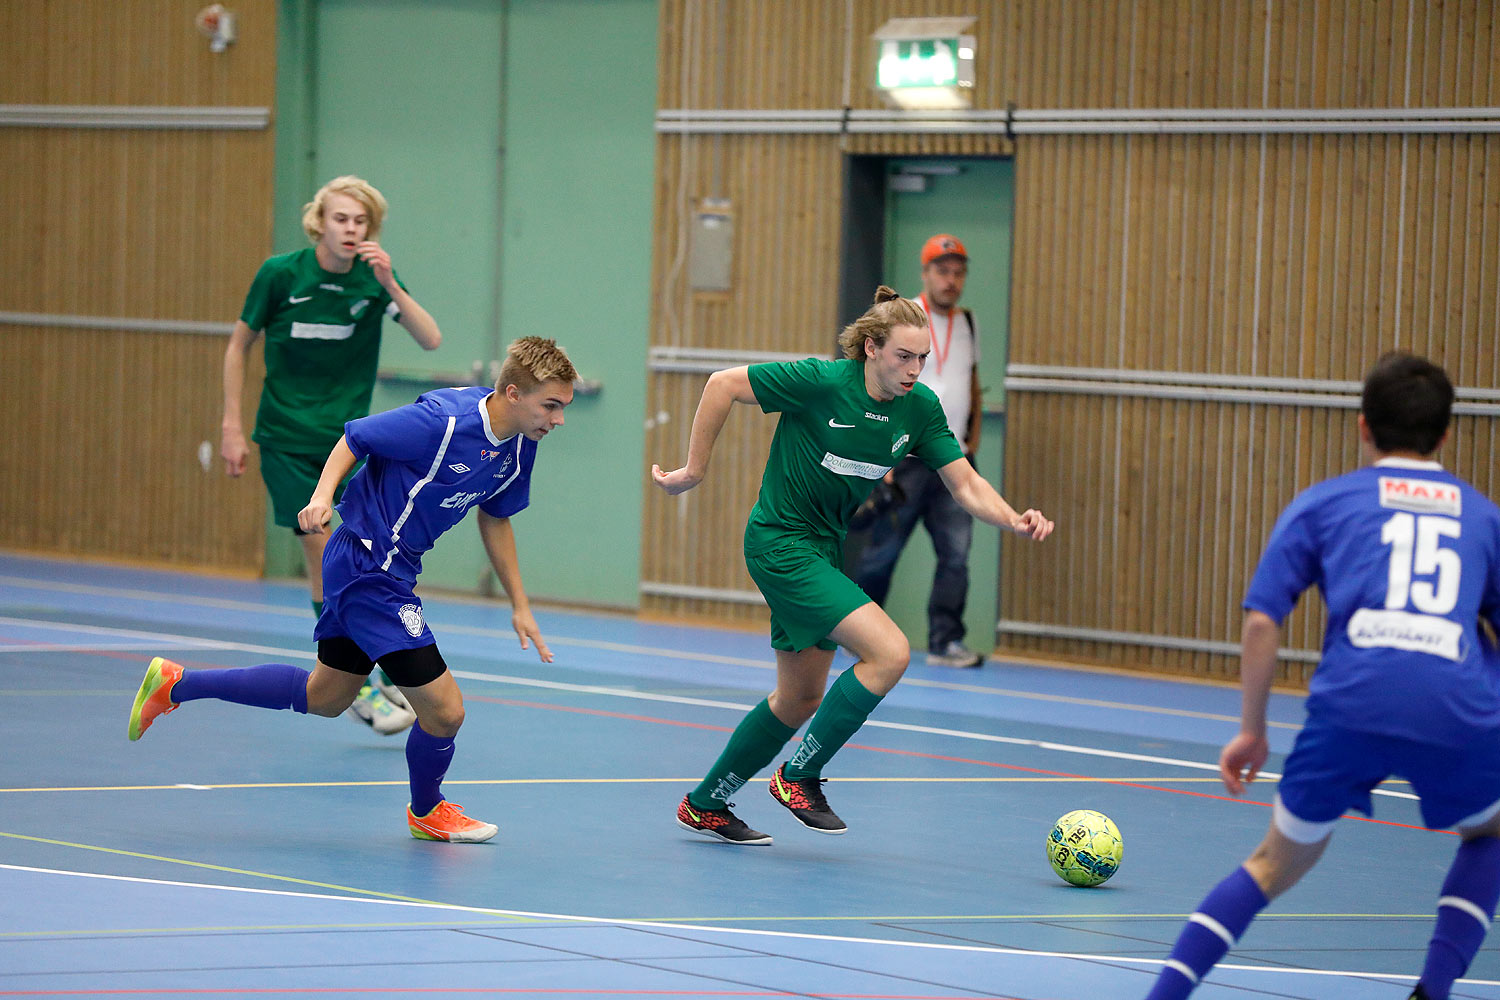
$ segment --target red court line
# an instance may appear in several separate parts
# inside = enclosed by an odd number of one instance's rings
[[[1094,776],[962,757],[849,743],[845,749],[858,749],[871,752],[943,761],[1057,777],[1097,781],[1122,787],[1129,787],[1233,803],[1270,808],[1272,803],[1186,789],[1181,789],[1117,779],[1105,779]],[[727,732],[734,731],[728,727],[595,709],[498,698],[481,695],[466,695],[465,699],[504,705],[599,716],[664,725]],[[1419,831],[1439,833],[1456,836],[1456,832],[1448,830],[1431,830],[1427,827],[1347,814],[1344,819]]]
[[[1270,808],[1271,803],[1185,789],[1180,789],[1115,779],[1103,779],[1095,776],[915,751],[876,747],[850,743],[845,747],[880,753],[945,761],[1059,777],[1097,781],[1122,787],[1129,787],[1226,802]],[[732,727],[728,727],[603,710],[498,698],[483,695],[467,694],[465,700],[598,716],[663,725],[732,733]],[[1435,830],[1417,825],[1347,814],[1344,819],[1411,830],[1457,836],[1454,830]],[[84,654],[145,662],[151,658],[140,654],[117,653],[109,651],[89,651]],[[196,666],[221,667],[199,661],[175,661]],[[0,996],[26,995],[0,992]],[[40,645],[54,645],[50,643],[36,643]]]
[[[587,996],[676,997],[811,997],[823,1000],[977,1000],[975,995],[813,993],[782,991],[740,991],[535,988],[332,987],[328,988],[219,988],[197,989],[125,989],[0,991],[0,997],[45,996],[139,996],[143,995],[162,996],[174,995],[191,996],[223,994],[254,995],[330,995],[393,994]],[[1017,1000],[988,994],[989,1000]]]

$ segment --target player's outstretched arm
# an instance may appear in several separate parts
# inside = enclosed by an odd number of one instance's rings
[[[1054,523],[1037,510],[1031,509],[1018,513],[1005,501],[989,482],[979,475],[970,462],[965,459],[958,459],[940,468],[938,472],[949,492],[960,505],[973,516],[987,523],[1010,530],[1038,541],[1045,538],[1053,531]]]
[[[479,530],[487,555],[512,605],[512,625],[520,641],[521,649],[528,649],[533,642],[542,662],[553,663],[554,657],[543,639],[538,625],[529,607],[529,602],[522,585],[517,556],[514,533],[510,519],[491,516],[480,509],[478,513]]]
[[[357,245],[356,252],[370,266],[375,277],[390,295],[399,313],[399,323],[424,350],[434,350],[441,345],[442,336],[436,321],[395,279],[392,265],[388,254],[376,241],[365,241]]]
[[[1275,672],[1281,628],[1270,616],[1261,611],[1249,610],[1246,615],[1242,633],[1241,685],[1242,689],[1242,719],[1240,732],[1223,748],[1220,760],[1221,777],[1228,791],[1235,795],[1242,795],[1246,785],[1254,781],[1270,753],[1266,733],[1266,718],[1269,695]]]
[[[331,520],[335,493],[338,486],[353,468],[357,460],[349,446],[345,436],[341,436],[329,455],[309,503],[298,515],[299,527],[308,534],[321,534]]]
[[[707,381],[691,428],[688,461],[684,467],[668,472],[653,464],[651,471],[654,482],[670,495],[680,494],[694,488],[705,476],[713,447],[734,402],[753,404],[757,401],[750,383],[746,365],[714,372]]]
[[[226,350],[223,365],[223,390],[224,406],[221,427],[221,455],[224,459],[226,473],[233,478],[243,474],[248,454],[248,447],[242,425],[242,398],[248,353],[259,332],[253,330],[242,320],[236,320]]]

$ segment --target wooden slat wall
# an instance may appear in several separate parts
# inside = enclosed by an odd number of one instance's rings
[[[264,498],[254,466],[243,481],[226,480],[218,456],[224,338],[217,335],[0,326],[0,369],[6,373],[0,407],[9,431],[0,440],[0,546],[245,571],[258,570],[264,561]],[[0,311],[228,323],[236,317],[249,281],[270,247],[273,132],[134,129],[0,128],[0,270]],[[0,104],[274,107],[275,3],[271,0],[238,1],[239,40],[223,54],[213,55],[191,21],[198,6],[163,0],[55,3],[15,0],[0,10]],[[259,389],[259,372],[251,372],[245,395],[252,414]],[[208,441],[215,455],[206,472],[197,459],[200,441]]]
[[[1017,140],[1011,360],[1019,363],[1358,380],[1379,351],[1399,345],[1432,354],[1465,386],[1500,388],[1500,136],[1474,135],[1020,136]],[[816,0],[796,6],[663,0],[661,19],[661,108],[826,109],[844,105],[844,38],[854,37],[852,108],[880,107],[870,87],[871,32],[890,17],[979,14],[976,108],[1291,107],[1500,106],[1500,43],[1493,4],[1420,2],[1203,4],[1187,0],[970,3]],[[1040,504],[1057,516],[1059,532],[1044,546],[1004,542],[1000,616],[1019,621],[1235,642],[1241,593],[1277,510],[1302,486],[1357,464],[1352,410],[1017,392],[1008,394],[1006,483],[1016,502]],[[833,324],[842,153],[993,155],[1012,151],[1001,136],[663,136],[659,139],[654,343],[824,354]],[[754,495],[773,419],[745,411],[730,419],[705,486],[677,500],[647,488],[644,579],[747,590],[738,538]],[[734,290],[712,297],[692,295],[681,272],[687,221],[702,196],[731,198],[736,219]],[[1010,638],[1009,648],[1212,676],[1233,673],[1232,657],[1120,644]],[[702,376],[655,374],[648,412],[668,415],[648,436],[653,461],[680,463]],[[1461,417],[1443,455],[1451,467],[1492,491],[1495,420]],[[762,620],[765,610],[710,601],[648,599],[659,610]],[[1290,646],[1317,648],[1321,611],[1305,606],[1288,625]],[[1305,680],[1306,665],[1285,663],[1284,680]]]

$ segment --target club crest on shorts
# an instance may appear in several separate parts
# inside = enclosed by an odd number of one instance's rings
[[[405,604],[399,610],[398,615],[405,629],[411,636],[416,637],[421,635],[424,625],[422,610],[419,604]]]

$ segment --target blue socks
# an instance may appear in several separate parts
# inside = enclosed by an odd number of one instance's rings
[[[1453,982],[1464,974],[1484,939],[1500,896],[1500,838],[1482,837],[1467,841],[1460,846],[1442,888],[1436,923],[1419,983],[1431,1000],[1447,1000]]]
[[[171,689],[170,698],[177,703],[208,698],[274,710],[291,709],[302,714],[307,714],[307,685],[310,672],[288,664],[271,663],[245,668],[185,671]]]
[[[1240,867],[1211,891],[1183,929],[1147,1000],[1183,1000],[1238,939],[1261,909],[1269,903],[1267,897],[1245,868]]]
[[[427,814],[444,799],[439,789],[454,754],[454,738],[438,738],[426,733],[419,722],[412,725],[406,745],[406,755],[408,763],[412,813],[419,817]]]

